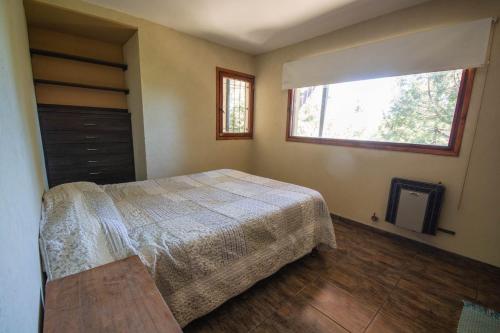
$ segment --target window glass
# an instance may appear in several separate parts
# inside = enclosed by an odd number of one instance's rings
[[[245,133],[249,132],[249,108],[250,84],[249,82],[226,77],[223,78],[222,102],[223,106],[222,129],[224,133]]]
[[[291,110],[291,136],[301,137],[382,142],[445,146],[449,144],[462,76],[462,70],[447,71],[400,76],[294,89]]]

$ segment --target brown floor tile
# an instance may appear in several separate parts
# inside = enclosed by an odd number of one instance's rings
[[[395,285],[399,279],[401,275],[403,267],[401,265],[397,268],[384,262],[379,260],[380,257],[375,254],[368,256],[362,253],[362,251],[356,251],[358,252],[351,253],[345,260],[337,262],[337,265],[347,270],[358,272],[383,284],[390,285]]]
[[[332,284],[348,292],[360,301],[361,301],[368,307],[376,309],[382,305],[394,285],[390,285],[381,283],[376,280],[353,269],[347,270],[342,267],[334,267],[336,268],[329,269],[326,275],[322,278]]]
[[[417,255],[408,266],[404,275],[405,279],[411,281],[425,290],[434,289],[437,291],[443,291],[456,294],[463,298],[472,299],[476,298],[477,278],[477,273],[474,266],[460,265],[454,265],[440,258],[421,255]]]
[[[395,318],[389,315],[379,312],[366,331],[368,333],[420,333],[429,332],[429,329],[420,326],[414,321],[405,320],[400,318]]]
[[[424,290],[410,281],[402,279],[391,294],[388,300],[383,306],[380,313],[392,318],[396,318],[401,322],[420,327],[432,332],[451,331],[456,330],[462,307],[462,299],[455,294],[438,291],[434,289]]]
[[[500,269],[496,269],[489,267],[482,270],[478,277],[478,283],[477,302],[486,307],[494,310],[500,313]]]
[[[383,283],[395,284],[399,278],[401,272],[412,258],[417,254],[417,250],[411,247],[406,247],[399,241],[373,232],[370,234],[367,230],[362,230],[353,235],[347,235],[344,237],[356,237],[357,247],[346,251],[348,254],[348,265],[354,267],[358,270],[376,279]],[[337,266],[340,263],[336,262]]]
[[[311,252],[311,255],[304,257],[305,260],[299,260],[310,269],[315,271],[327,269],[333,265],[338,257],[347,255],[348,253],[344,251],[337,249],[323,248],[320,250],[315,250]]]
[[[372,308],[361,302],[344,290],[321,279],[313,284],[305,288],[299,295],[309,302],[309,304],[319,310],[337,323],[351,332],[363,332],[376,312],[376,309]]]
[[[374,244],[367,247],[362,248],[352,254],[358,257],[367,260],[375,260],[379,263],[398,270],[403,268],[416,254],[416,252],[407,250],[399,244],[397,243],[390,244],[383,240],[381,240],[376,244]]]
[[[251,333],[276,332],[290,332],[301,333],[305,332],[312,333],[347,333],[348,331],[343,328],[316,309],[305,302],[296,301],[294,302],[286,302],[278,311],[274,313],[263,323],[254,329]]]
[[[317,272],[326,272],[332,264],[332,262],[329,258],[327,261],[326,257],[330,257],[330,252],[326,254],[315,253],[308,255],[303,258],[284,267],[280,272],[283,272],[283,274],[288,274],[292,278],[299,279],[302,283],[302,287],[307,284],[313,282],[321,276]]]

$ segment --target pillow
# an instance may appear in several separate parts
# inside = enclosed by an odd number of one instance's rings
[[[46,192],[43,197],[42,217],[40,229],[40,245],[45,269],[49,280],[59,278],[73,274],[123,258],[136,252],[128,236],[120,215],[110,197],[95,183],[85,182],[78,182],[59,185]]]

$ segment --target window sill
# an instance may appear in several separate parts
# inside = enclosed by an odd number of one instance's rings
[[[238,134],[228,133],[223,133],[225,134],[218,133],[216,136],[216,140],[249,140],[253,139],[253,134],[251,133],[242,133]]]
[[[446,156],[452,156],[456,157],[459,155],[460,147],[460,143],[454,143],[447,146],[439,146],[415,144],[395,143],[387,142],[365,141],[352,140],[319,138],[307,137],[287,136],[285,141],[296,142],[329,145],[349,147],[360,148],[405,152],[427,154]]]

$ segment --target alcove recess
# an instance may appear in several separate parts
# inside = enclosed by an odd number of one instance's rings
[[[25,7],[35,91],[38,108],[47,175],[49,186],[74,181],[94,181],[101,184],[135,180],[135,160],[142,159],[142,156],[136,156],[133,137],[134,121],[142,125],[142,110],[137,110],[131,120],[128,104],[142,105],[142,101],[133,100],[141,93],[130,92],[128,86],[138,86],[130,80],[139,78],[138,59],[131,59],[136,65],[128,66],[123,58],[129,58],[125,52],[138,56],[138,50],[125,45],[133,39],[137,40],[136,29],[124,25],[34,1],[26,1]],[[138,43],[134,42],[133,46],[138,47]]]

